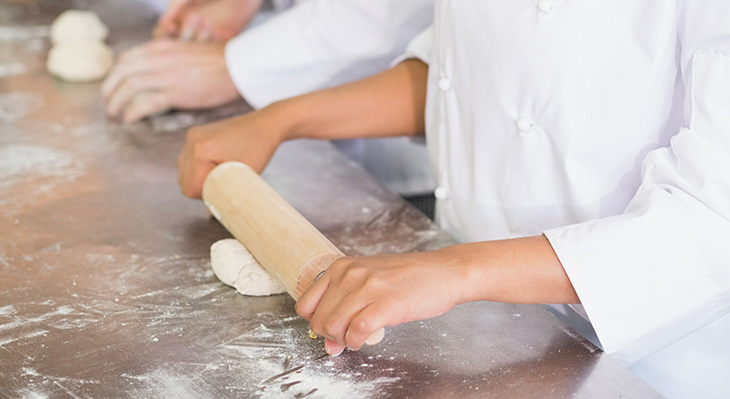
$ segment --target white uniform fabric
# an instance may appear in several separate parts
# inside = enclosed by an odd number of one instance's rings
[[[730,398],[730,120],[730,0],[625,0],[603,1],[551,0],[437,0],[434,27],[415,38],[406,54],[430,63],[427,108],[427,141],[438,183],[437,222],[462,242],[541,234],[547,235],[577,291],[606,352],[623,363],[662,394],[671,398]]]
[[[433,15],[433,0],[310,0],[305,1],[247,30],[229,42],[226,47],[226,60],[229,73],[242,96],[255,108],[261,108],[273,102],[317,90],[335,86],[376,74],[386,69],[390,61],[403,52],[410,40],[418,33],[431,24]],[[340,141],[336,143],[346,153],[365,167],[388,188],[403,195],[420,194],[433,191],[435,185],[428,162],[428,155],[424,145],[407,138],[387,138]],[[276,3],[279,8],[286,5],[285,1]]]

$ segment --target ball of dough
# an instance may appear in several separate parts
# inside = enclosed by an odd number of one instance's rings
[[[242,295],[255,296],[265,296],[284,293],[286,289],[281,283],[266,272],[245,247],[237,239],[224,239],[214,243],[211,247],[211,264],[214,274],[224,283],[233,287]]]
[[[108,29],[95,12],[83,10],[67,10],[57,17],[50,26],[50,39],[53,44],[70,43],[74,43],[86,41],[104,41],[108,34]]]
[[[113,52],[107,45],[99,41],[89,41],[91,42],[68,43],[63,43],[55,45],[48,54],[47,69],[51,74],[61,79],[71,82],[87,82],[100,80],[107,74],[113,63]]]

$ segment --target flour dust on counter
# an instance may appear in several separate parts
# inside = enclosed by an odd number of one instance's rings
[[[169,114],[163,114],[170,110],[165,110],[159,114],[149,117],[152,128],[155,132],[178,132],[183,131],[193,126],[203,122],[203,118],[196,118],[196,116],[191,113],[183,112],[176,112]]]
[[[0,78],[3,78],[23,74],[27,72],[27,68],[25,64],[20,63],[16,62],[9,62],[5,63],[0,63]]]
[[[3,209],[3,216],[12,217],[25,203],[43,198],[51,198],[60,194],[57,189],[62,186],[77,181],[85,172],[85,167],[69,153],[63,150],[50,147],[20,144],[0,145],[0,205]]]
[[[46,25],[37,25],[33,26],[0,26],[0,41],[9,42],[24,42],[31,39],[42,38],[49,36],[50,28]]]
[[[11,123],[21,119],[33,112],[42,108],[44,104],[42,97],[35,93],[19,92],[11,92],[7,93],[0,93],[0,122],[4,122]]]
[[[250,382],[241,380],[230,384],[229,392],[262,399],[287,397],[292,398],[363,398],[380,396],[394,384],[400,383],[403,373],[388,367],[374,374],[367,368],[372,366],[363,353],[351,352],[348,356],[332,358],[323,351],[322,340],[312,340],[306,333],[307,322],[297,316],[284,317],[274,312],[259,312],[254,319],[260,324],[217,347],[220,357],[229,368],[255,361],[257,371],[255,375],[249,375],[249,379],[260,380],[255,386],[251,386]]]

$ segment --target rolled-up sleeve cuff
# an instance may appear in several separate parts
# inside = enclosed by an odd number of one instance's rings
[[[654,204],[641,214],[630,214],[553,229],[544,232],[560,260],[592,323],[604,350],[626,366],[633,364],[642,358],[671,344],[718,317],[718,312],[715,306],[716,295],[710,275],[697,255],[698,247],[688,242],[684,234],[676,234],[679,225],[693,231],[693,223],[682,223],[680,213],[670,201],[655,199]]]
[[[430,63],[433,40],[433,26],[430,26],[413,38],[407,47],[404,53],[399,56],[393,61],[390,64],[390,68],[408,59],[418,59],[427,64]]]

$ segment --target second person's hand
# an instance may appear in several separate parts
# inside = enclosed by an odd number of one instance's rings
[[[135,122],[145,117],[174,108],[181,109],[196,109],[216,107],[231,102],[240,96],[228,73],[225,61],[224,46],[219,44],[186,42],[167,40],[156,40],[128,50],[121,55],[113,69],[102,86],[102,93],[107,103],[108,115],[120,117],[127,123]]]
[[[170,38],[193,41],[210,41],[223,43],[241,32],[254,17],[261,7],[263,0],[171,0],[166,11],[162,14],[152,35],[157,38]]]

